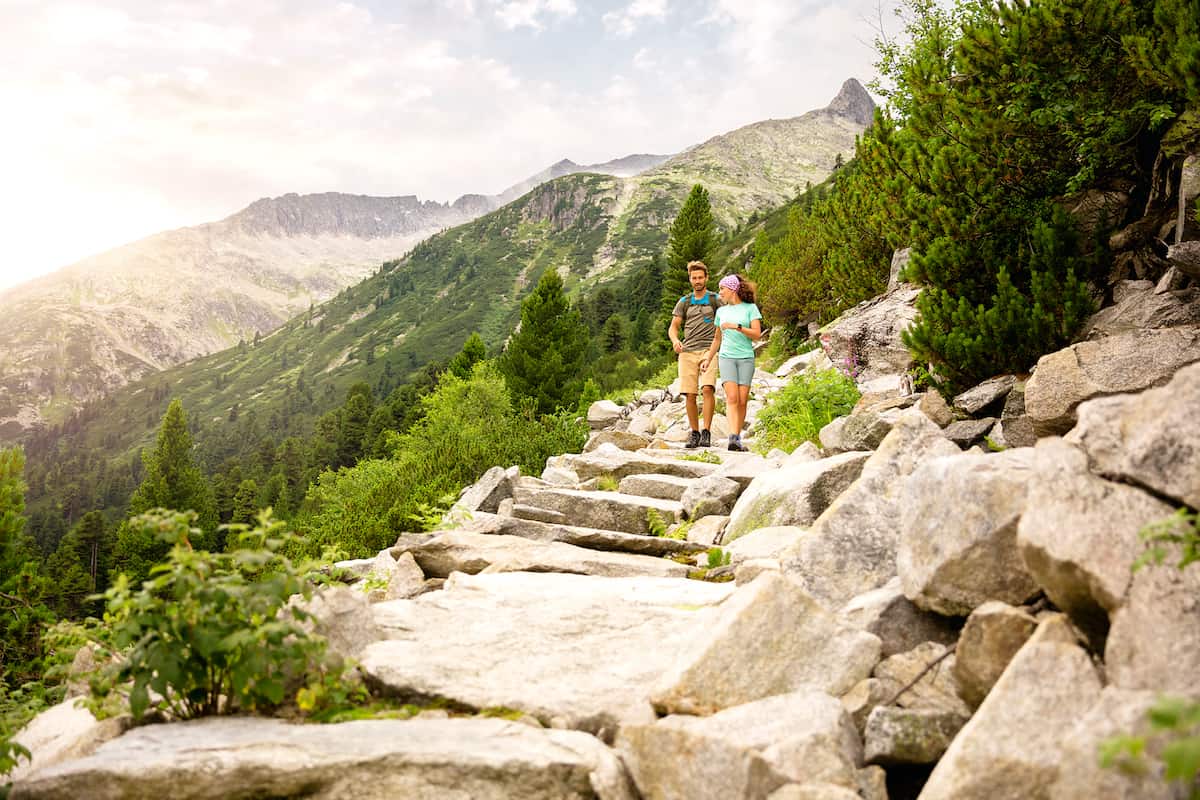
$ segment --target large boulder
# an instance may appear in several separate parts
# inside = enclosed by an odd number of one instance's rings
[[[375,622],[371,603],[364,593],[346,586],[330,586],[317,591],[308,601],[302,601],[297,597],[292,603],[312,615],[301,623],[301,627],[325,638],[330,652],[348,659],[356,660],[364,648],[381,637],[381,633]]]
[[[634,452],[625,451],[611,444],[604,444],[587,453],[553,456],[547,459],[547,467],[576,476],[580,481],[607,475],[619,480],[627,475],[657,473],[689,478],[703,477],[718,470],[718,465],[666,456],[660,457],[647,455],[644,451]]]
[[[1093,339],[1141,330],[1172,327],[1180,325],[1200,325],[1200,289],[1195,288],[1172,291],[1156,292],[1154,283],[1148,281],[1124,281],[1125,286],[1118,302],[1098,312],[1090,318],[1086,326],[1089,338]]]
[[[1086,454],[1058,438],[1041,439],[1034,451],[1034,467],[1023,516],[1018,526],[1017,542],[1025,567],[1058,608],[1068,613],[1094,644],[1102,647],[1109,625],[1109,616],[1122,602],[1132,577],[1131,566],[1144,547],[1137,533],[1149,522],[1168,516],[1174,509],[1134,487],[1101,479],[1089,472]]]
[[[955,655],[948,647],[934,642],[925,642],[909,651],[891,656],[880,662],[874,669],[874,676],[887,692],[888,700],[902,708],[950,713],[966,720],[971,714],[971,710],[960,697],[960,688],[954,673]]]
[[[637,451],[650,445],[651,439],[647,436],[632,431],[602,430],[592,433],[584,447],[582,452],[591,452],[606,444],[611,444],[623,450],[632,451]]]
[[[506,469],[496,466],[486,471],[476,483],[464,489],[451,512],[465,512],[470,513],[480,511],[495,514],[501,501],[512,496],[513,489],[520,476],[520,468],[515,466]]]
[[[785,570],[811,594],[830,608],[839,608],[856,596],[884,585],[896,575],[896,555],[898,543],[897,521],[901,513],[903,484],[919,463],[934,457],[960,453],[959,449],[942,435],[941,429],[916,408],[909,408],[900,415],[890,433],[863,465],[861,475],[814,522],[808,534],[800,538],[781,558]]]
[[[912,285],[901,284],[883,295],[860,303],[821,329],[820,339],[826,353],[835,366],[855,375],[856,379],[864,382],[877,378],[905,373],[913,364],[911,353],[901,340],[901,333],[908,328],[916,316],[915,302],[920,290]]]
[[[602,400],[591,403],[587,412],[587,421],[591,430],[598,430],[610,426],[622,417],[622,407],[610,400]]]
[[[960,697],[973,709],[979,706],[1003,673],[1012,659],[1038,627],[1035,618],[1024,610],[995,600],[977,607],[967,619],[957,644],[953,669]]]
[[[490,572],[557,572],[610,577],[686,577],[687,567],[669,560],[628,553],[597,551],[559,542],[543,543],[520,537],[452,530],[441,533],[430,539],[408,546],[408,550],[426,576],[445,578],[456,572],[475,574],[486,570]]]
[[[966,718],[952,712],[908,709],[894,706],[882,706],[874,709],[867,719],[864,735],[864,759],[867,763],[884,765],[915,764],[931,764],[936,762],[948,748],[954,737],[965,723]]]
[[[1081,445],[1087,453],[1094,470],[1115,479],[1146,487],[1181,504],[1200,508],[1200,427],[1196,423],[1200,400],[1200,362],[1179,370],[1165,386],[1136,394],[1102,398],[1082,405],[1079,410],[1080,422],[1067,438]],[[1199,340],[1191,358],[1200,360]]]
[[[723,541],[729,543],[759,528],[790,525],[806,526],[812,523],[860,474],[869,454],[864,452],[849,452],[816,461],[802,463],[766,472],[757,477],[741,495],[732,510]]]
[[[1034,636],[1023,646],[971,720],[960,731],[931,774],[920,795],[922,800],[996,800],[1000,798],[1048,800],[1050,788],[1063,770],[1064,739],[1100,697],[1101,681],[1089,655],[1076,641],[1063,616],[1057,615],[1042,622]]]
[[[651,683],[676,665],[694,647],[696,630],[710,630],[711,610],[733,592],[733,585],[689,580],[652,578],[606,578],[548,573],[510,573],[470,576],[459,573],[448,578],[442,591],[426,593],[414,599],[379,603],[372,607],[386,639],[365,649],[359,667],[368,681],[382,692],[400,697],[441,698],[452,707],[480,709],[503,707],[531,713],[544,724],[581,729],[610,738],[622,724],[653,721],[655,717],[648,698]]]
[[[1103,766],[1097,755],[1107,740],[1120,736],[1139,735],[1146,733],[1148,715],[1156,700],[1155,692],[1126,690],[1110,686],[1103,690],[1099,699],[1066,735],[1062,744],[1062,756],[1058,779],[1049,787],[1048,800],[1185,800],[1188,790],[1176,782],[1174,786],[1165,781],[1160,757],[1162,743],[1151,737],[1144,769],[1130,770]]]
[[[1017,382],[1016,375],[1002,375],[988,380],[955,396],[953,400],[953,406],[968,415],[975,415],[979,412],[993,405],[999,405],[1001,400],[1006,397]]]
[[[518,487],[514,494],[514,515],[569,525],[586,526],[638,534],[650,533],[649,516],[652,512],[669,525],[682,516],[682,506],[676,501],[604,491],[587,491],[553,487],[533,489]],[[550,512],[548,519],[543,512]]]
[[[742,490],[741,484],[730,478],[715,474],[694,481],[685,491],[680,499],[685,518],[694,520],[711,515],[726,516],[730,514]]]
[[[667,713],[706,714],[777,694],[792,692],[808,684],[838,696],[867,676],[879,657],[879,638],[849,626],[824,609],[790,579],[769,570],[735,592],[708,621],[704,636],[694,641],[693,648],[657,681],[651,698],[656,708]]]
[[[249,717],[215,718],[140,727],[103,746],[90,756],[38,771],[13,787],[12,800],[61,800],[66,797],[111,800],[298,797],[328,800],[353,796],[362,800],[388,800],[399,797],[486,800],[520,797],[632,800],[636,796],[616,755],[594,737],[576,731],[546,730],[497,719],[366,720],[327,725],[289,724],[281,720]]]
[[[1139,570],[1134,576],[1123,605],[1114,613],[1105,651],[1105,663],[1110,684],[1122,688],[1196,695],[1196,677],[1200,671],[1200,562],[1194,562],[1181,571],[1172,561],[1160,566],[1150,566]]]
[[[695,544],[668,538],[586,527],[555,524],[506,516],[480,513],[472,515],[472,519],[460,525],[459,529],[477,533],[516,536],[540,542],[560,542],[594,550],[635,553],[644,555],[661,556],[697,552],[705,548]],[[407,547],[434,538],[425,536],[393,549],[402,553]]]
[[[29,759],[19,758],[18,763],[5,779],[20,782],[35,773],[45,771],[59,764],[88,756],[103,744],[121,735],[132,725],[132,718],[127,714],[98,721],[90,711],[80,705],[78,698],[69,698],[39,714],[12,737],[12,741],[25,747],[32,754]]]
[[[1075,425],[1077,405],[1096,396],[1137,391],[1166,383],[1179,368],[1200,359],[1200,326],[1179,326],[1160,330],[1137,331],[1079,343],[1041,358],[1026,386],[1025,402],[1027,411],[1039,436],[1062,434]]]
[[[1032,451],[1025,448],[990,454],[964,454],[930,460],[917,468],[905,485],[897,564],[905,595],[920,607],[947,615],[965,615],[988,599],[1020,604],[1039,590],[1021,561],[1016,542],[1017,525],[1025,506],[1027,487],[1032,470]]]
[[[953,620],[918,608],[904,596],[898,576],[884,586],[854,598],[840,609],[842,616],[852,624],[879,637],[882,643],[881,657],[886,658],[895,654],[908,651],[929,640],[944,645],[954,644],[958,637],[958,629]]]
[[[628,726],[622,730],[616,745],[643,798],[650,800],[671,800],[708,797],[751,800],[766,797],[771,791],[791,781],[821,782],[853,790],[857,785],[857,767],[862,757],[861,744],[848,716],[837,700],[818,690],[809,688],[730,708],[707,717],[671,715],[650,724]]]

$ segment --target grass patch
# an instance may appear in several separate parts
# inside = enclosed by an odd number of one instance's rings
[[[755,429],[755,448],[764,454],[775,447],[790,452],[807,440],[819,445],[818,432],[835,418],[848,414],[861,396],[853,381],[836,370],[826,370],[812,373],[805,372],[795,376],[789,384],[772,396],[770,402],[759,414]]]

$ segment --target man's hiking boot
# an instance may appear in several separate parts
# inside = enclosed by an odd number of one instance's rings
[[[693,429],[690,433],[685,445],[686,449],[693,449],[699,446],[701,439],[701,433]]]
[[[700,432],[698,447],[706,448],[711,446],[711,433],[709,429],[705,429]]]

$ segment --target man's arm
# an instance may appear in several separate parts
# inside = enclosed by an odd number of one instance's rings
[[[679,334],[682,321],[682,317],[678,316],[673,316],[669,327],[668,334],[673,346],[674,352],[679,353],[683,352],[683,345],[679,338]]]

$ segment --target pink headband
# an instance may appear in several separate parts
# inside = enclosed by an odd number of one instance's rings
[[[728,289],[736,293],[740,287],[740,280],[734,275],[727,275],[719,281],[719,287]]]

